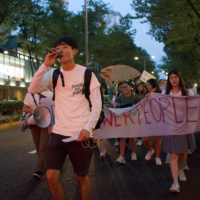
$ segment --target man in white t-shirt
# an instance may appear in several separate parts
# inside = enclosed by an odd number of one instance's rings
[[[84,67],[74,63],[74,57],[77,53],[77,44],[73,38],[65,36],[56,41],[54,50],[61,53],[59,61],[62,65],[60,71],[63,76],[63,80],[60,75],[59,75],[55,89],[55,124],[52,131],[50,140],[47,148],[46,167],[46,175],[51,193],[54,199],[65,199],[64,190],[60,181],[60,172],[64,163],[66,155],[68,154],[71,161],[80,186],[82,199],[89,199],[90,193],[90,181],[88,177],[88,172],[92,154],[92,148],[83,148],[83,147],[81,142],[89,138],[92,131],[95,127],[99,118],[102,106],[100,90],[100,84],[94,74],[92,73],[90,88],[90,99],[92,107],[91,112],[88,100],[83,93],[84,77],[86,67]],[[52,80],[53,73],[55,69],[53,69],[47,72],[48,68],[53,65],[57,55],[54,53],[48,53],[44,62],[35,74],[28,89],[29,93],[39,93],[53,87]],[[75,141],[64,143],[62,140],[73,135],[76,131],[80,131],[77,141]]]

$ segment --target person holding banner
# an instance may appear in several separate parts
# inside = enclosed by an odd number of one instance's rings
[[[113,95],[113,107],[116,108],[117,100],[118,97],[122,94],[123,94],[123,88],[122,90],[123,84],[123,82],[115,81],[114,84],[113,83],[109,89],[110,91]],[[120,142],[120,138],[117,138],[115,144],[113,145],[118,146]],[[114,90],[114,89],[116,86],[117,85],[117,91]],[[117,148],[117,152],[120,152],[119,148],[118,150]],[[118,83],[118,85],[116,84]]]
[[[123,94],[118,97],[117,102],[117,108],[121,108],[130,107],[138,103],[141,100],[137,97],[138,96],[133,94],[131,88],[132,90],[132,83],[125,81],[123,84]],[[117,162],[123,164],[125,164],[124,154],[126,145],[126,138],[121,138],[120,141],[120,155],[116,161]],[[131,157],[131,161],[133,160],[137,160],[137,156],[135,151],[136,149],[136,145],[135,138],[130,138],[130,142],[132,151]]]
[[[75,40],[68,36],[64,36],[56,41],[53,49],[52,50],[57,52],[47,54],[43,63],[35,74],[28,89],[30,94],[40,93],[51,88],[54,90],[55,100],[55,123],[52,131],[50,135],[50,140],[47,147],[46,162],[46,175],[50,191],[54,199],[66,199],[63,187],[60,180],[60,175],[62,167],[68,154],[72,164],[81,192],[81,199],[88,200],[90,197],[91,184],[88,176],[89,168],[92,156],[93,150],[92,148],[85,148],[82,142],[89,139],[99,119],[102,108],[102,102],[100,88],[100,84],[93,72],[91,75],[90,86],[89,85],[90,94],[91,110],[89,102],[84,93],[85,77],[85,73],[87,68],[74,63],[74,58],[78,50],[78,46]],[[57,56],[57,53],[60,53],[59,61],[62,65],[57,78],[57,85],[53,84],[55,79],[53,80],[55,68],[48,71],[49,67],[53,65]],[[63,142],[63,140],[72,138],[75,141]]]
[[[156,79],[149,79],[147,82],[147,86],[148,94],[145,96],[148,97],[150,92],[162,93],[161,92],[161,90],[158,85]],[[156,153],[156,157],[155,159],[156,165],[162,165],[162,162],[160,158],[161,146],[160,136],[154,136],[155,147]],[[150,160],[155,151],[154,150],[152,147],[151,140],[150,142],[150,137],[144,137],[145,144],[148,150],[148,151],[145,157],[145,160]]]
[[[136,89],[135,93],[139,98],[141,100],[145,98],[145,89],[143,85],[140,80],[136,80],[138,81],[135,83],[139,83],[136,85]],[[141,146],[142,144],[142,138],[140,137],[138,137],[137,146]]]
[[[186,178],[184,173],[183,168],[185,164],[187,156],[187,153],[189,149],[193,149],[192,150],[196,148],[195,142],[193,134],[189,134],[187,135],[182,135],[164,136],[163,139],[163,149],[165,152],[170,153],[170,165],[172,177],[174,182],[171,187],[170,190],[172,192],[180,192],[180,187],[178,181],[186,181]],[[168,75],[166,91],[165,89],[162,93],[162,94],[178,96],[194,96],[193,92],[189,90],[189,91],[186,90],[182,76],[180,72],[176,70],[171,70]]]

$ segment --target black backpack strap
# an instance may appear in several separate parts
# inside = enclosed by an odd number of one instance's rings
[[[90,109],[92,107],[89,96],[90,96],[90,85],[92,74],[93,71],[90,69],[86,69],[85,72],[84,79],[83,94],[85,94],[86,99],[89,101]]]
[[[37,107],[37,103],[35,99],[34,94],[31,94],[33,98],[35,104]]]
[[[53,87],[53,92],[54,92],[52,100],[55,101],[55,87],[56,87],[59,75],[61,75],[62,82],[62,86],[65,87],[63,75],[61,71],[60,72],[60,68],[56,68],[58,69],[54,70],[52,79]]]
[[[90,108],[92,107],[91,102],[89,97],[90,95],[90,85],[92,76],[92,72],[94,72],[90,69],[86,69],[85,72],[84,80],[83,95],[84,93],[86,98],[89,102]],[[102,110],[103,108],[103,94],[100,88],[101,97],[102,101]]]

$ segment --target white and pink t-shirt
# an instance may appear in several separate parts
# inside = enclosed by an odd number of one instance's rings
[[[76,132],[82,130],[83,128],[91,132],[94,128],[99,118],[102,106],[100,90],[100,84],[95,76],[92,72],[90,87],[90,99],[92,106],[92,111],[90,112],[89,104],[82,91],[84,83],[84,76],[86,68],[77,64],[76,64],[74,69],[70,71],[64,71],[61,66],[61,71],[63,75],[65,86],[62,86],[62,80],[60,75],[58,78],[57,85],[55,89],[55,124],[53,128],[52,132],[62,135],[67,136],[72,136]],[[47,90],[51,87],[53,90],[52,78],[54,69],[47,72],[48,67],[43,64],[39,69],[34,76],[28,89],[29,93],[39,93],[43,91]]]

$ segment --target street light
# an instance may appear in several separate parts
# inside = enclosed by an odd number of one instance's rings
[[[165,73],[164,69],[162,72],[163,73]]]
[[[135,57],[135,60],[139,60],[137,59],[142,58],[144,61],[144,70],[146,70],[146,60],[150,59],[149,58],[145,56],[146,57]],[[153,55],[149,57],[154,58],[156,57]]]
[[[150,73],[154,74],[154,71],[153,71]]]

